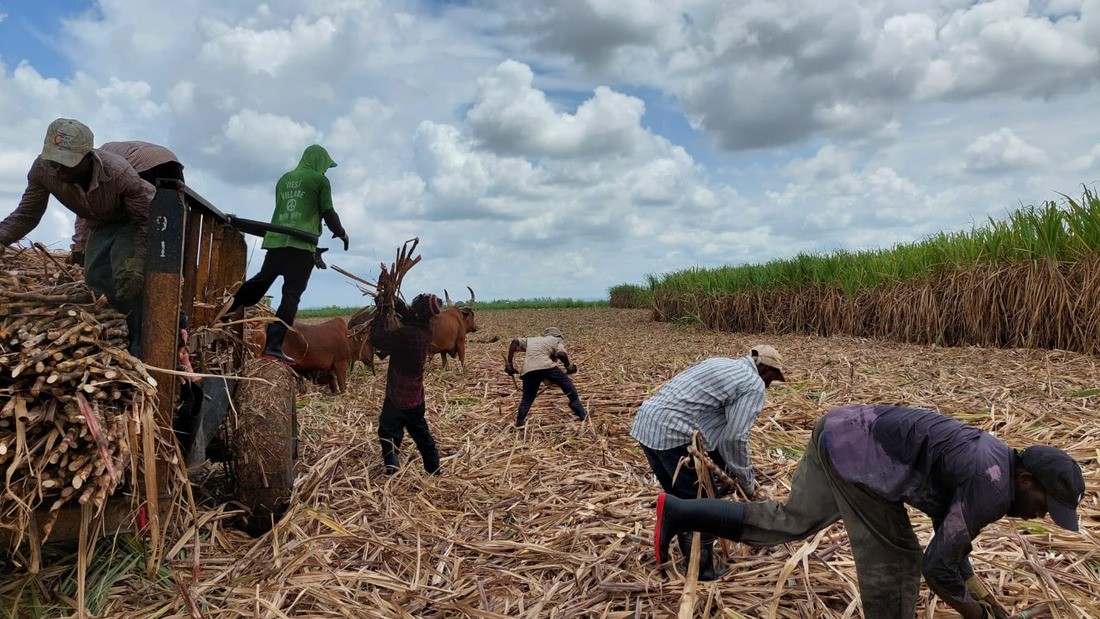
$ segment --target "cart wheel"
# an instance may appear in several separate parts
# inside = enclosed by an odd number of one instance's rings
[[[296,387],[296,376],[292,369],[281,363],[255,357],[246,361],[242,373],[247,378],[264,380],[242,380],[238,385],[235,399],[236,423],[231,435],[230,456],[237,500],[253,511],[245,526],[251,534],[265,533],[286,510],[296,472],[297,440],[297,423],[295,407]]]

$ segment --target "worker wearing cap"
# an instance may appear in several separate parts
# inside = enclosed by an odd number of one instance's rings
[[[717,357],[704,360],[672,378],[652,397],[642,403],[630,433],[639,443],[657,479],[666,492],[685,499],[697,497],[698,476],[694,469],[679,466],[681,460],[689,456],[688,447],[696,430],[700,431],[705,448],[716,463],[733,475],[747,496],[755,493],[756,485],[749,455],[749,431],[764,406],[766,389],[774,380],[784,380],[782,360],[778,352],[769,345],[756,345],[742,358]],[[713,536],[703,536],[699,576],[700,580],[713,580],[725,573],[725,569],[714,570],[712,559]],[[680,536],[680,547],[685,559],[690,551],[690,536]]]
[[[521,373],[523,389],[514,427],[520,428],[525,425],[528,412],[539,392],[540,385],[546,380],[559,387],[569,400],[569,407],[578,421],[586,420],[588,414],[571,379],[568,375],[577,372],[577,367],[575,363],[570,362],[562,331],[556,327],[547,327],[541,337],[514,338],[510,344],[506,361],[505,372],[513,376],[518,373],[513,364],[514,356],[518,351],[524,351],[523,369]],[[565,368],[565,372],[556,364],[559,360]]]
[[[718,499],[683,500],[663,493],[658,498],[654,544],[658,563],[664,560],[671,535],[697,531],[763,547],[808,538],[842,518],[851,541],[864,617],[909,619],[914,616],[922,573],[931,591],[967,619],[1002,618],[1008,615],[976,578],[968,559],[972,543],[983,527],[1005,516],[1036,519],[1048,513],[1057,525],[1071,531],[1078,531],[1077,509],[1085,489],[1081,467],[1065,452],[1043,444],[1017,451],[986,432],[937,412],[896,406],[849,405],[835,409],[819,418],[792,480],[787,501],[742,503]],[[935,533],[923,553],[909,520],[906,503],[930,516]]]
[[[268,323],[266,330],[266,341],[263,355],[293,365],[294,360],[283,352],[282,345],[289,327],[293,325],[301,298],[315,264],[314,255],[316,244],[279,232],[266,232],[262,246],[266,253],[261,270],[239,288],[228,312],[258,303],[279,276],[283,277],[282,296],[275,315],[280,321]],[[270,223],[299,230],[315,235],[320,235],[322,219],[335,237],[343,241],[345,252],[349,247],[348,236],[333,206],[330,181],[325,174],[327,170],[337,165],[322,146],[314,144],[305,149],[297,167],[283,175],[276,184],[275,209]]]
[[[0,246],[4,247],[21,239],[36,228],[46,211],[50,195],[88,224],[89,232],[84,267],[86,283],[91,290],[106,297],[111,306],[127,314],[131,354],[141,355],[141,326],[148,211],[156,189],[143,180],[125,159],[115,154],[94,148],[94,135],[88,127],[76,120],[59,118],[48,126],[41,155],[35,159],[28,174],[27,187],[17,208],[0,223]]]

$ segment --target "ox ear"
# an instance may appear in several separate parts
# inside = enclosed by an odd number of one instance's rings
[[[461,309],[460,310],[465,317],[469,317],[472,315],[473,311],[471,307],[467,306],[463,306],[459,308]]]

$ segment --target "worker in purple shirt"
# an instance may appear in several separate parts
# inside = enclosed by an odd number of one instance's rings
[[[904,407],[851,405],[838,408],[819,418],[792,481],[787,502],[739,502],[717,499],[680,499],[664,493],[658,496],[654,544],[657,562],[663,563],[671,538],[680,532],[698,531],[761,547],[807,538],[842,518],[851,542],[865,618],[913,618],[922,574],[931,590],[966,619],[1002,618],[1009,616],[975,576],[968,559],[972,541],[983,527],[1005,516],[1032,519],[1049,513],[1054,522],[1066,530],[1078,531],[1077,509],[1085,490],[1081,468],[1066,452],[1041,444],[1017,451],[984,431],[937,412]],[[923,554],[907,516],[906,503],[931,516],[935,533]]]

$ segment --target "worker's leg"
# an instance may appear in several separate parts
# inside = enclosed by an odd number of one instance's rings
[[[400,411],[387,396],[384,401],[379,419],[378,434],[381,444],[381,449],[386,473],[391,474],[397,472],[399,464],[399,450],[404,434],[404,417]]]
[[[569,406],[575,416],[580,420],[586,419],[588,414],[580,399],[574,384],[569,376],[559,366],[555,366],[546,370],[544,377],[559,387],[569,400]]]
[[[294,248],[283,248],[280,250],[284,254],[282,271],[283,281],[281,300],[275,315],[287,325],[292,326],[294,322],[302,294],[306,289],[314,264],[312,253],[307,251]]]
[[[753,546],[768,546],[806,538],[840,519],[841,515],[833,492],[830,478],[823,463],[821,452],[821,434],[824,424],[824,416],[818,422],[792,479],[790,492],[785,503],[770,501],[744,503],[744,518],[740,541]]]
[[[516,427],[522,427],[525,423],[529,410],[538,394],[539,387],[542,381],[543,375],[543,370],[536,370],[527,373],[521,376],[522,386],[522,394],[515,423]]]
[[[89,288],[98,294],[104,295],[110,305],[126,315],[127,324],[130,341],[130,353],[140,357],[142,350],[141,344],[142,334],[143,290],[128,298],[119,296],[117,281],[125,267],[125,261],[135,255],[134,239],[136,230],[131,221],[121,221],[91,228],[89,232],[85,262],[85,280]]]
[[[851,542],[864,616],[876,619],[908,619],[914,616],[919,593],[921,574],[922,549],[914,532],[904,505],[885,501],[881,497],[842,479],[832,466],[826,451],[824,455],[825,469],[831,478],[831,486]]]
[[[439,472],[440,462],[436,444],[425,418],[425,406],[422,402],[418,407],[404,411],[406,426],[410,435],[421,454],[425,471],[432,475]]]
[[[260,271],[242,284],[235,294],[231,308],[226,312],[230,313],[241,307],[249,307],[259,302],[282,271],[282,266],[280,258],[280,250],[267,250]]]

